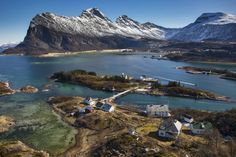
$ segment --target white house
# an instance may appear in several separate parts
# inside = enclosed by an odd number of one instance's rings
[[[145,81],[146,79],[146,75],[142,75],[141,77],[140,75],[140,80]]]
[[[129,76],[124,73],[122,73],[121,76],[123,78],[126,80],[131,80],[133,78]]]
[[[182,125],[182,123],[177,120],[169,118],[167,119],[166,119],[162,122],[158,131],[158,136],[169,139],[176,139],[179,135],[181,131]]]
[[[209,122],[194,122],[196,123],[192,123],[190,126],[190,129],[193,134],[201,135],[202,134],[206,134],[212,132],[213,128],[212,124]]]
[[[113,105],[105,103],[105,104],[102,105],[101,110],[105,111],[106,112],[112,112],[116,109],[115,108]]]
[[[85,104],[90,105],[95,105],[95,101],[90,97],[86,97],[84,101]]]
[[[171,116],[168,105],[147,105],[146,108],[146,112],[148,116],[153,117],[169,117]]]

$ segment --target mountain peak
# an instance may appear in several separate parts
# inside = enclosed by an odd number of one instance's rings
[[[136,26],[140,25],[140,23],[130,18],[126,15],[121,15],[123,16],[119,16],[116,20],[116,24],[117,23],[120,25],[126,26],[124,25],[128,26],[132,26],[131,25],[133,26],[136,25]]]
[[[214,13],[204,13],[199,17],[196,19],[195,23],[211,24],[221,24],[236,23],[236,16],[234,15],[221,12],[216,12]]]
[[[221,12],[210,12],[206,13],[201,13],[203,14],[199,17],[203,16],[204,17],[218,17],[228,15],[227,13]]]
[[[81,16],[89,16],[90,17],[95,16],[105,20],[110,20],[97,8],[89,8],[83,11]]]
[[[134,20],[130,18],[126,15],[121,15],[123,16],[119,16],[117,19],[118,21],[121,20],[130,21],[134,21]]]

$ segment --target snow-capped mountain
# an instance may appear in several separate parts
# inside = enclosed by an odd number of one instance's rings
[[[8,43],[0,45],[0,52],[1,52],[9,48],[12,48],[19,44],[19,42],[15,42],[13,43]]]
[[[58,32],[62,32],[72,34],[82,34],[87,35],[93,37],[101,37],[106,36],[119,35],[127,37],[138,38],[146,38],[161,39],[165,39],[166,30],[165,30],[160,27],[148,27],[132,19],[125,15],[121,16],[114,22],[113,22],[100,11],[95,8],[91,8],[82,12],[81,16],[68,17],[64,16],[60,16],[50,13],[44,13],[40,14],[33,18],[31,22],[30,27],[31,28],[37,27],[39,25],[45,26],[47,28],[57,30]]]
[[[40,53],[64,51],[75,51],[99,49],[131,48],[146,48],[150,46],[149,41],[169,41],[167,40],[190,41],[216,40],[223,41],[236,41],[236,16],[234,15],[222,13],[204,13],[193,23],[183,28],[178,29],[166,28],[157,25],[149,22],[145,23],[141,23],[132,19],[125,15],[118,17],[114,22],[105,16],[102,12],[95,8],[89,8],[91,9],[84,10],[80,16],[61,16],[50,13],[42,13],[35,16],[31,22],[24,41],[15,48],[6,50],[7,53]]]
[[[236,16],[231,14],[222,13],[218,12],[220,13],[205,13],[200,16],[195,22],[185,27],[178,32],[178,33],[171,37],[172,40],[187,41],[201,41],[205,40],[222,41],[236,41]]]
[[[35,16],[30,23],[29,30],[28,28],[27,34],[23,42],[14,49],[9,49],[5,52],[9,53],[13,53],[17,52],[24,53],[36,53],[60,51],[77,51],[86,50],[116,48],[122,48],[145,47],[147,46],[147,40],[164,40],[168,36],[178,30],[174,29],[166,29],[153,24],[143,24],[136,21],[124,15],[119,17],[116,21],[112,21],[96,8],[91,8],[82,12],[81,16],[74,16],[70,17],[64,16],[59,16],[52,13],[42,13]]]

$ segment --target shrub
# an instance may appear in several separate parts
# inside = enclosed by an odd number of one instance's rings
[[[180,85],[181,87],[180,82],[173,81],[169,81],[168,85],[166,86],[171,87],[180,87]]]
[[[97,75],[95,72],[88,72],[88,75],[98,76]]]

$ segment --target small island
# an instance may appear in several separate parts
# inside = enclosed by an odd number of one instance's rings
[[[186,66],[182,67],[178,67],[178,69],[184,70],[188,73],[193,74],[199,74],[214,75],[219,75],[220,77],[220,78],[232,80],[236,81],[236,72],[227,70],[228,69],[221,69],[211,68],[195,67],[189,66]]]
[[[9,95],[16,93],[15,92],[14,90],[10,88],[10,86],[8,82],[0,82],[0,96]]]
[[[158,79],[148,78],[145,75],[140,78],[133,78],[123,74],[120,76],[114,75],[116,76],[100,76],[93,72],[88,72],[84,70],[75,70],[67,72],[59,72],[52,74],[51,78],[58,82],[76,84],[86,86],[98,90],[111,91],[122,92],[130,90],[130,92],[140,93],[158,96],[171,96],[191,98],[198,99],[204,99],[224,101],[229,101],[229,97],[222,96],[203,90],[186,87],[182,85],[178,82],[170,82],[164,85],[159,83]]]
[[[28,85],[19,89],[12,89],[10,86],[9,82],[0,82],[0,96],[3,96],[10,95],[14,94],[18,92],[19,93],[37,93],[38,91],[39,90],[35,87],[30,85]]]
[[[20,88],[20,92],[27,93],[37,93],[38,91],[39,90],[35,87],[30,85],[27,85],[27,86]]]

